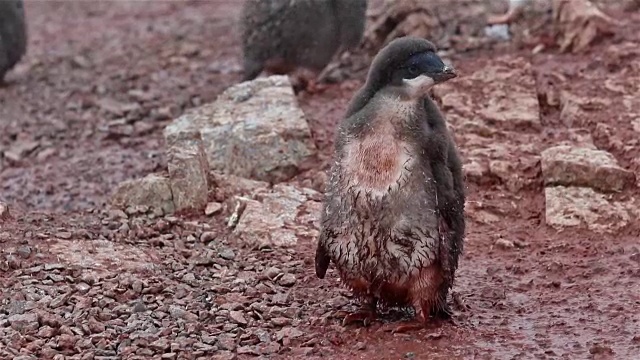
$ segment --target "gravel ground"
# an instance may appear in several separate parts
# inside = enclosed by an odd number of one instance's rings
[[[19,359],[243,359],[247,358],[298,359],[556,359],[629,359],[640,357],[640,243],[640,226],[635,220],[616,234],[598,235],[581,228],[557,232],[544,225],[544,192],[539,171],[532,171],[532,183],[516,192],[495,178],[469,183],[470,202],[468,239],[455,290],[454,323],[434,323],[426,329],[406,334],[391,334],[395,322],[407,315],[394,311],[369,328],[343,327],[333,313],[355,307],[348,292],[339,286],[333,270],[322,282],[313,275],[313,243],[301,241],[292,250],[258,251],[243,246],[225,227],[227,211],[209,217],[202,215],[166,216],[140,207],[113,211],[104,205],[118,182],[166,169],[161,129],[186,109],[208,102],[239,77],[239,47],[235,39],[239,1],[210,1],[94,1],[26,1],[30,38],[28,55],[7,78],[9,85],[0,91],[0,198],[10,209],[0,208],[0,281],[2,285],[0,311],[0,357]],[[612,105],[591,113],[587,126],[597,147],[612,153],[624,168],[640,173],[640,148],[619,94],[603,89],[602,83],[614,81],[630,95],[637,90],[638,56],[612,52],[608,46],[628,42],[637,47],[638,20],[617,36],[581,55],[532,54],[527,49],[509,49],[504,53],[527,58],[533,64],[538,95],[550,87],[567,90],[586,98],[610,100]],[[320,94],[298,96],[322,155],[315,169],[295,180],[305,183],[325,169],[332,144],[333,130],[354,90],[363,82],[361,77],[335,86]],[[550,146],[564,137],[559,108],[545,105],[541,109],[543,131],[533,142]],[[453,59],[464,74],[479,70],[491,63],[496,54],[480,51]],[[615,197],[640,198],[636,187]],[[525,154],[514,151],[507,160],[517,163]],[[521,143],[532,141],[522,133]]]

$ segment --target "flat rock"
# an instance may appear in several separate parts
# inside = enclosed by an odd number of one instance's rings
[[[302,188],[282,184],[278,184],[270,190],[259,190],[249,198],[236,196],[235,201],[243,206],[236,207],[240,213],[238,222],[233,232],[248,246],[260,248],[289,247],[296,245],[299,238],[313,239],[318,235],[319,223],[319,217],[321,209],[321,194],[312,189]]]
[[[237,176],[276,183],[288,180],[299,173],[307,159],[315,155],[316,151],[306,119],[298,104],[288,77],[276,75],[234,85],[221,94],[215,102],[204,105],[189,112],[177,119],[165,129],[164,135],[169,144],[171,138],[182,132],[189,132],[195,129],[201,133],[205,152],[210,169]]]
[[[589,112],[596,111],[602,111],[611,105],[611,101],[607,98],[602,99],[591,97],[580,97],[574,94],[564,91],[560,93],[561,112],[560,117],[561,121],[568,127],[587,127],[591,122]]]
[[[637,214],[633,214],[632,210],[635,205],[631,203],[616,202],[608,200],[607,196],[587,187],[573,187],[555,186],[545,188],[546,224],[554,228],[559,229],[573,227],[585,227],[592,231],[600,233],[609,232],[614,232],[627,225]]]
[[[112,205],[121,208],[125,208],[131,206],[147,206],[151,208],[161,209],[167,214],[174,212],[175,208],[169,179],[165,177],[154,174],[150,174],[143,178],[124,181],[119,185],[112,196],[111,201]]]
[[[539,107],[536,90],[536,86],[531,64],[523,58],[515,58],[507,56],[497,59],[487,66],[478,71],[467,76],[462,76],[434,88],[434,96],[441,102],[443,111],[456,113],[467,119],[479,118],[483,120],[485,124],[504,130],[532,130],[537,131],[541,129]]]
[[[635,174],[620,167],[613,155],[605,151],[584,147],[574,147],[566,145],[562,145],[546,149],[541,154],[541,164],[545,185],[556,185],[590,187],[602,191],[620,191],[629,186],[635,185]]]

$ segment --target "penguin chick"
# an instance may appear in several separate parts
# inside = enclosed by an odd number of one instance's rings
[[[423,325],[430,315],[450,315],[446,297],[453,283],[459,256],[462,252],[465,228],[464,209],[465,199],[461,161],[442,114],[427,94],[433,86],[457,76],[455,70],[441,61],[432,42],[416,37],[402,37],[392,41],[376,55],[369,70],[367,81],[352,100],[337,133],[334,154],[334,160],[326,190],[315,259],[316,275],[323,279],[330,264],[334,264],[342,280],[363,303],[362,311],[346,316],[342,324],[363,320],[365,324],[375,318],[377,303],[389,306],[412,306]]]
[[[23,56],[26,51],[26,46],[27,38],[24,7],[23,0],[0,0],[0,83],[2,83],[7,72],[13,68]]]
[[[244,72],[242,82],[256,78],[264,70],[276,74],[289,74],[300,68],[310,70],[317,75],[339,52],[356,47],[361,41],[365,27],[367,0],[246,0],[241,15]]]

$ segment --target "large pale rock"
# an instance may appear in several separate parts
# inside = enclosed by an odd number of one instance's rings
[[[122,209],[130,206],[147,206],[151,208],[162,209],[166,215],[175,211],[169,179],[155,174],[150,174],[143,178],[125,181],[121,183],[115,191],[112,197],[111,204]]]
[[[27,31],[26,27],[24,5],[23,0],[2,0],[0,3],[0,82],[2,82],[6,73],[13,68],[24,55],[26,51],[27,43]]]
[[[209,169],[200,133],[196,131],[174,133],[166,138],[168,148],[167,153],[168,169],[170,177],[171,189],[176,210],[197,209],[205,207],[208,201],[208,177]]]
[[[605,194],[599,193],[588,187],[572,187],[556,186],[545,188],[546,223],[550,226],[557,229],[580,226],[599,233],[608,232],[613,232],[627,225],[631,220],[633,215],[630,211],[634,206],[634,204],[610,201]]]
[[[514,58],[508,57],[499,58],[480,70],[467,76],[461,76],[434,88],[434,96],[441,102],[443,110],[458,114],[462,117],[471,121],[475,118],[480,118],[488,125],[504,130],[532,130],[536,131],[541,130],[539,108],[536,90],[536,86],[531,64],[522,58]]]
[[[296,245],[299,238],[310,240],[318,236],[319,218],[321,207],[321,194],[311,189],[294,187],[289,185],[279,184],[268,190],[260,190],[253,194],[251,198],[236,197],[236,214],[231,215],[240,218],[233,232],[249,247],[262,248],[289,247]]]
[[[574,147],[566,145],[562,145],[546,149],[541,154],[541,164],[545,185],[552,185],[576,186],[589,187],[602,191],[622,191],[625,187],[635,185],[635,174],[620,167],[613,155],[605,151],[584,147]]]
[[[241,83],[231,87],[221,94],[216,101],[193,110],[179,118],[165,129],[165,137],[170,138],[177,133],[198,130],[201,134],[210,169],[237,176],[276,183],[290,179],[297,174],[311,156],[315,155],[316,149],[311,137],[311,133],[302,111],[299,107],[289,80],[288,76],[272,76]]]

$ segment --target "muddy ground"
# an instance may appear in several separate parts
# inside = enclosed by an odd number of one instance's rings
[[[204,358],[453,359],[640,359],[640,224],[634,219],[617,234],[597,235],[584,229],[553,231],[544,222],[544,193],[539,170],[532,170],[537,181],[515,193],[498,181],[468,182],[469,220],[467,241],[454,291],[457,298],[453,323],[433,323],[429,328],[405,334],[391,334],[396,315],[368,328],[343,328],[331,312],[352,308],[348,292],[339,287],[335,273],[321,281],[315,278],[312,262],[313,243],[301,241],[295,250],[258,252],[239,247],[224,227],[225,216],[166,217],[143,213],[110,211],[105,204],[118,182],[165,169],[162,128],[184,110],[215,99],[216,95],[239,79],[240,50],[235,38],[239,2],[218,0],[170,2],[116,1],[26,1],[30,38],[28,55],[8,77],[9,85],[0,90],[0,200],[9,204],[11,217],[0,223],[1,264],[0,357],[10,359]],[[531,54],[530,49],[502,48],[501,55],[523,56],[533,64],[539,94],[549,87],[571,91],[581,96],[610,100],[612,105],[592,111],[587,125],[597,147],[612,152],[624,168],[640,173],[640,147],[623,111],[619,93],[603,89],[604,82],[611,79],[629,93],[638,91],[638,57],[613,53],[610,46],[626,42],[639,46],[640,14],[635,12],[617,36],[596,45],[583,55]],[[332,87],[322,94],[298,96],[322,155],[312,175],[324,169],[331,150],[333,131],[352,93],[364,81],[360,77]],[[542,130],[536,140],[544,147],[562,139],[558,107],[546,106],[541,94]],[[462,74],[478,70],[494,61],[496,51],[477,51],[452,58]],[[484,221],[476,212],[480,208],[498,215],[498,221]],[[497,239],[508,239],[518,246],[506,249],[496,245]],[[639,197],[636,187],[617,196],[623,198]],[[605,135],[599,123],[610,125]],[[525,155],[513,152],[514,161]]]

